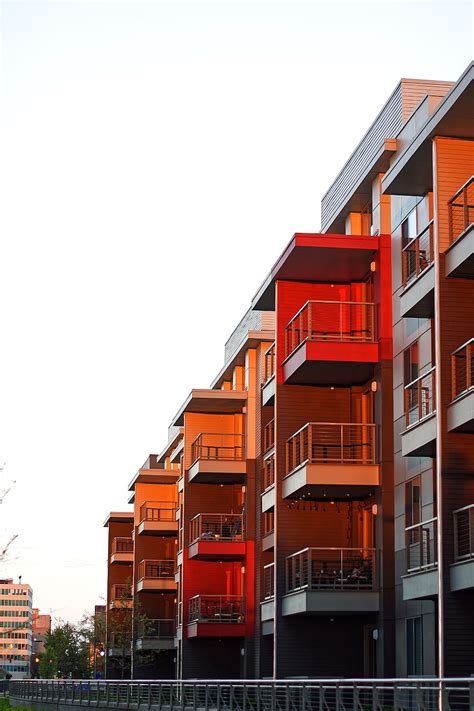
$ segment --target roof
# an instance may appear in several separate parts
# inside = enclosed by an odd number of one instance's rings
[[[107,516],[104,522],[104,527],[108,527],[109,523],[129,522],[133,522],[133,512],[132,511],[128,512],[110,512]]]
[[[172,420],[172,425],[178,425],[180,426],[184,424],[184,413],[189,412],[213,414],[233,414],[241,411],[247,399],[247,391],[224,390],[204,389],[193,389]]]

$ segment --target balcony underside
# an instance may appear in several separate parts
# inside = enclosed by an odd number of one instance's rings
[[[207,460],[199,459],[192,465],[188,471],[188,481],[192,483],[217,484],[227,484],[244,483],[246,474],[246,461]]]
[[[403,600],[413,600],[434,599],[438,594],[438,572],[436,567],[431,569],[409,574],[402,577],[403,595]]]
[[[303,590],[286,594],[282,599],[282,616],[297,615],[314,615],[330,613],[340,615],[360,613],[374,613],[379,611],[379,593],[375,591],[314,591]]]
[[[155,651],[170,650],[176,648],[176,638],[167,638],[163,639],[157,638],[138,638],[136,642],[136,647],[137,651]]]
[[[471,558],[466,561],[458,562],[450,566],[450,586],[452,591],[456,591],[474,589],[474,558]]]
[[[271,405],[274,403],[274,400],[276,388],[276,379],[273,375],[263,386],[261,391],[262,395],[262,406]]]
[[[274,484],[267,488],[262,495],[262,512],[266,512],[274,508],[275,504],[275,486]]]
[[[231,637],[244,637],[245,635],[246,628],[245,624],[235,623],[211,623],[199,621],[199,622],[190,622],[187,627],[187,639],[216,637],[220,638]]]
[[[119,552],[117,553],[113,553],[110,558],[110,564],[126,564],[131,565],[133,562],[133,552]]]
[[[169,521],[142,521],[137,528],[138,535],[161,536],[175,536],[178,531],[178,522],[171,520]]]
[[[468,278],[473,280],[474,276],[474,225],[471,225],[449,248],[446,252],[445,272],[448,277]]]
[[[447,410],[447,425],[448,431],[452,431],[468,433],[474,433],[474,388],[468,391],[449,404]]]
[[[137,592],[151,592],[162,593],[173,592],[177,590],[177,586],[173,576],[172,578],[160,579],[143,579],[138,581],[137,586]]]
[[[267,622],[274,619],[274,613],[275,605],[273,597],[272,599],[266,600],[261,603],[261,623]]]
[[[299,499],[303,497],[307,500],[312,499],[334,499],[338,500],[363,499],[371,495],[380,482],[380,466],[373,464],[364,464],[316,463],[314,464],[304,464],[285,477],[283,481],[283,497]]]
[[[401,434],[402,450],[402,456],[419,456],[434,457],[436,454],[436,414],[434,413],[412,425]]]
[[[335,385],[346,386],[366,383],[373,376],[375,365],[379,359],[379,347],[377,343],[371,343],[316,341],[305,341],[286,359],[283,366],[284,382],[288,384],[321,385]]]
[[[417,318],[432,318],[434,315],[434,288],[435,284],[434,277],[434,265],[430,265],[420,276],[409,283],[400,295],[400,311],[402,317]]]
[[[209,541],[202,540],[192,543],[188,548],[188,558],[196,560],[241,560],[245,557],[246,551],[246,545],[244,541]]]

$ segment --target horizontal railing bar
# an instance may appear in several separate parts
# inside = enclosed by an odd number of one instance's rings
[[[419,528],[426,525],[434,522],[438,520],[436,516],[432,518],[412,525],[405,528],[405,531],[413,530],[414,529]]]
[[[448,204],[452,204],[455,199],[474,181],[474,175],[467,179],[467,180],[458,190],[448,201]],[[462,203],[461,206],[463,205]]]
[[[292,324],[292,323],[304,310],[310,304],[333,304],[353,306],[353,305],[366,306],[374,306],[376,302],[356,301],[350,301],[328,300],[308,300],[303,305],[290,320],[286,325],[285,329]]]
[[[472,337],[464,343],[451,353],[452,357],[454,355],[468,346],[469,344],[474,343],[474,337]]]
[[[419,232],[416,236],[412,237],[408,243],[402,248],[402,252],[404,252],[408,250],[426,231],[428,231],[431,226],[434,225],[434,221],[435,220],[431,219],[424,229]]]
[[[469,509],[474,508],[474,503],[473,503],[455,510],[454,509],[453,514],[457,514],[458,513]]]
[[[412,386],[419,381],[425,378],[436,370],[436,366],[433,366],[433,367],[403,387],[406,391],[408,389]]]

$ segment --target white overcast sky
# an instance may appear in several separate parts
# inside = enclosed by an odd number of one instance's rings
[[[0,533],[19,533],[11,560],[0,567],[0,576],[21,576],[34,587],[34,603],[57,617],[74,620],[105,596],[106,538],[102,523],[108,511],[127,508],[127,484],[148,454],[164,448],[169,420],[192,387],[207,387],[222,365],[224,344],[270,267],[295,231],[317,231],[320,225],[320,198],[401,77],[456,80],[473,57],[472,5],[468,2],[402,3],[240,2],[174,2],[3,2],[1,6],[2,54],[2,107],[0,291],[0,458],[17,487],[0,506]]]

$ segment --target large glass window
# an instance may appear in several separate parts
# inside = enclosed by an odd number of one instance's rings
[[[407,654],[407,676],[421,676],[423,673],[423,653],[422,630],[422,617],[414,617],[406,620],[406,632]]]

